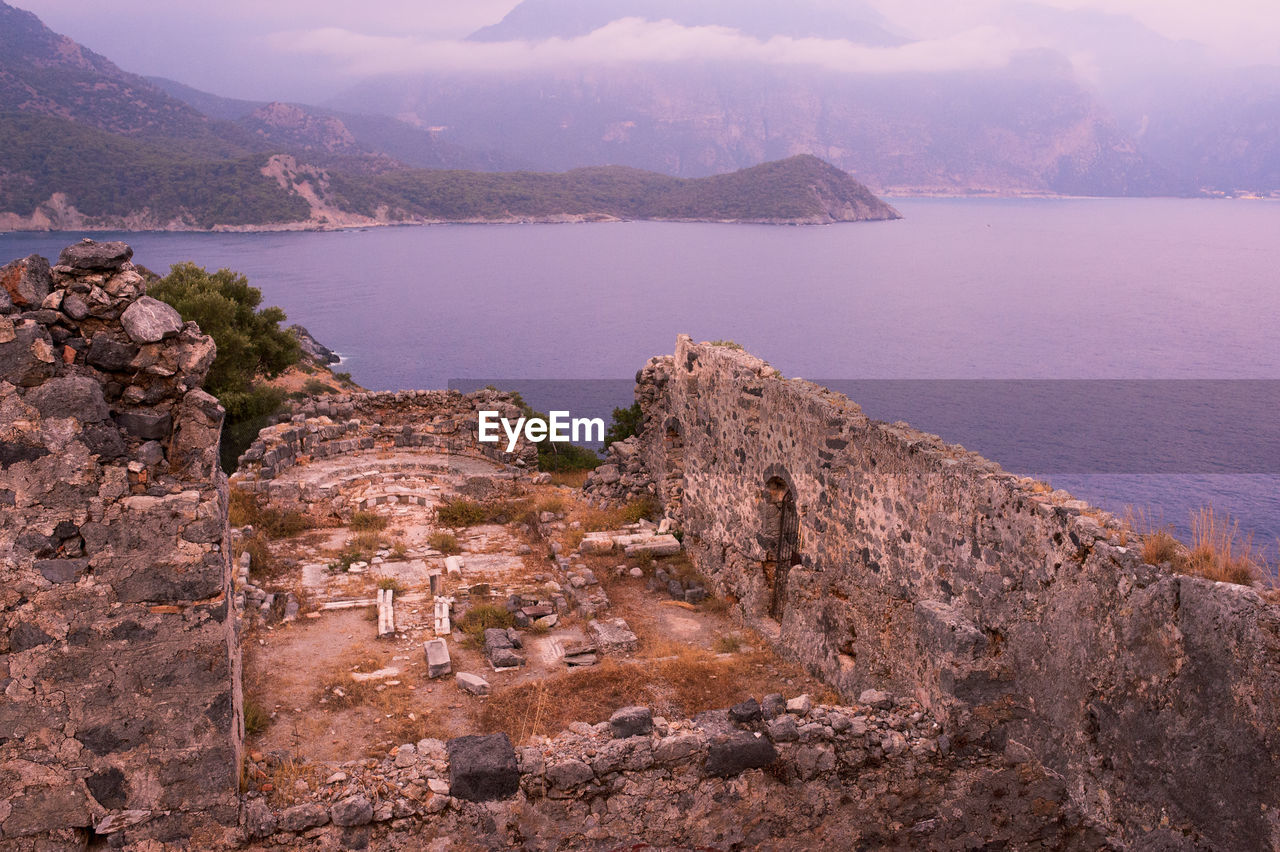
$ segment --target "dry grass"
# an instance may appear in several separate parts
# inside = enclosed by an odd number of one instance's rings
[[[586,470],[577,470],[573,471],[557,471],[550,474],[552,484],[558,486],[566,486],[575,489],[581,489],[590,471]]]
[[[707,710],[728,707],[750,696],[785,689],[764,675],[777,660],[764,652],[724,658],[705,650],[673,644],[667,648],[672,656],[635,662],[620,662],[607,658],[596,667],[566,672],[495,693],[476,711],[476,726],[484,733],[504,731],[518,743],[534,735],[554,735],[575,721],[597,722],[608,718],[619,707],[636,704],[649,706],[655,714],[675,718],[688,717]],[[833,693],[814,696],[815,701],[834,701],[837,697]]]
[[[506,628],[514,625],[514,617],[505,608],[490,604],[478,604],[471,607],[460,617],[454,623],[454,628],[473,637],[476,641],[483,642],[484,630],[491,628]]]
[[[252,736],[262,733],[269,727],[271,720],[269,712],[252,697],[246,696],[243,703],[245,734]]]
[[[1143,536],[1141,556],[1144,562],[1153,565],[1169,564],[1176,565],[1182,561],[1181,546],[1175,537],[1168,530],[1157,530]]]
[[[1260,556],[1253,546],[1251,535],[1241,535],[1238,521],[1233,521],[1227,513],[1218,514],[1209,506],[1191,514],[1192,538],[1190,552],[1186,559],[1184,570],[1188,573],[1217,581],[1248,585],[1258,580],[1263,574],[1263,564]]]
[[[355,511],[352,516],[348,526],[351,530],[359,532],[380,532],[386,529],[389,523],[389,519],[376,513],[368,511]]]
[[[734,634],[726,634],[717,638],[713,645],[713,650],[717,653],[725,654],[728,653],[738,653],[742,647],[742,642],[740,637]]]
[[[440,531],[433,533],[429,536],[427,542],[429,546],[443,554],[448,555],[456,554],[461,552],[461,547],[456,536],[450,533]]]
[[[268,537],[264,534],[256,530],[252,535],[244,537],[237,541],[233,549],[233,557],[237,562],[242,553],[248,553],[250,557],[250,576],[255,580],[271,579],[279,576],[282,571],[282,566],[272,551]]]
[[[238,489],[233,489],[230,493],[228,511],[231,526],[238,527],[253,525],[255,532],[260,532],[272,538],[283,538],[295,536],[305,531],[314,529],[317,525],[313,519],[301,512],[289,510],[281,510],[264,504],[256,494]]]
[[[559,514],[566,511],[567,501],[563,494],[556,493],[552,493],[543,495],[537,499],[534,505],[537,512],[550,512]]]
[[[586,533],[584,529],[579,528],[575,529],[566,529],[561,538],[561,541],[566,553],[571,553],[577,551],[585,537]]]
[[[310,797],[309,793],[319,788],[322,780],[318,767],[303,760],[291,757],[279,762],[269,768],[267,778],[261,788],[269,792],[272,803],[277,806],[290,805]],[[306,791],[298,791],[297,784],[300,780],[307,785]]]
[[[615,530],[643,519],[655,520],[661,514],[661,509],[657,502],[651,498],[641,498],[619,506],[602,509],[587,507],[580,508],[572,514],[572,519],[580,522],[584,530],[589,531]]]

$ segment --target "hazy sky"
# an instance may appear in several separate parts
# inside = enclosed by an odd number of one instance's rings
[[[1032,27],[1011,0],[871,0],[893,30],[924,41],[899,48],[868,48],[836,40],[774,38],[760,41],[719,27],[680,27],[667,22],[621,21],[581,38],[535,43],[463,43],[460,38],[480,27],[498,21],[515,4],[514,0],[368,0],[360,4],[330,0],[223,0],[213,3],[184,0],[10,0],[36,13],[48,24],[137,73],[167,76],[222,95],[260,99],[322,100],[360,75],[395,71],[535,68],[607,60],[678,61],[685,58],[732,57],[777,64],[808,63],[840,71],[946,70],[1002,64],[1015,51],[1044,44],[1065,50],[1087,76],[1094,52],[1085,27],[1070,50],[1055,41],[1065,37],[1050,27]],[[1280,64],[1280,9],[1274,0],[1040,0],[1038,5],[1128,15],[1165,37],[1201,42],[1218,59],[1229,62]],[[1124,40],[1095,48],[1123,56]]]

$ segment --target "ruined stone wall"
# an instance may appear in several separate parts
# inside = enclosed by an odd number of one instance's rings
[[[1097,850],[1101,841],[1070,808],[1062,782],[1041,772],[1025,775],[1000,756],[958,757],[939,725],[912,700],[873,691],[866,702],[848,706],[812,705],[806,695],[784,702],[779,694],[682,721],[653,718],[648,708],[624,708],[597,725],[579,721],[553,738],[539,737],[515,749],[504,734],[406,743],[383,759],[319,767],[324,783],[302,800],[283,803],[250,792],[243,831],[251,845],[419,850],[444,837],[454,849],[605,849],[639,842],[656,847],[725,849],[974,848],[997,843],[1021,848],[1035,841],[1057,849]],[[269,757],[249,770],[257,777],[270,777]]]
[[[849,695],[882,682],[913,694],[945,719],[959,741],[1023,754],[1065,779],[1075,803],[1120,843],[1262,849],[1280,846],[1280,615],[1255,589],[1166,573],[1142,562],[1112,518],[1061,492],[1049,493],[981,458],[905,425],[872,422],[848,399],[802,380],[788,380],[746,353],[680,338],[675,355],[652,360],[639,377],[637,392],[645,416],[639,451],[650,477],[666,498],[676,481],[684,543],[699,569],[782,649]],[[795,565],[778,565],[785,497],[795,500]]]
[[[506,452],[506,437],[497,443],[478,441],[478,411],[493,410],[514,421],[522,415],[511,394],[487,389],[465,394],[450,390],[382,392],[366,392],[308,401],[297,407],[289,421],[262,429],[258,438],[241,457],[234,480],[237,487],[269,494],[275,501],[320,504],[353,487],[368,487],[384,475],[390,481],[408,476],[420,466],[416,463],[380,463],[375,454],[413,448],[449,456],[481,459],[531,473],[537,472],[537,446],[520,437],[513,452]],[[374,454],[363,470],[351,471],[344,481],[309,483],[282,480],[280,475],[299,463],[359,453]]]
[[[227,605],[230,582],[225,478],[217,467],[222,408],[199,387],[216,353],[212,341],[166,305],[144,295],[144,279],[129,262],[132,252],[122,243],[85,243],[66,249],[54,267],[35,255],[0,269],[0,693],[0,847],[20,849],[45,839],[80,841],[131,820],[145,820],[157,836],[186,836],[210,819],[235,824],[241,737],[239,651]]]

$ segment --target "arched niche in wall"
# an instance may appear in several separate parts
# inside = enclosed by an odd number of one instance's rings
[[[795,488],[785,471],[772,466],[766,475],[761,494],[762,533],[760,542],[765,552],[763,567],[766,584],[766,594],[763,608],[766,615],[780,622],[786,609],[788,578],[792,567],[801,563],[799,519]]]

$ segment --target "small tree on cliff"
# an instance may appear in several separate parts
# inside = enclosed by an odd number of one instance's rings
[[[250,286],[245,276],[225,268],[213,273],[189,261],[172,266],[169,275],[148,286],[148,294],[173,306],[186,321],[194,321],[214,340],[218,352],[204,384],[207,391],[217,397],[227,411],[222,438],[222,466],[230,473],[239,456],[282,403],[285,394],[277,389],[257,382],[259,377],[273,378],[298,361],[300,354],[297,340],[279,325],[287,318],[283,310],[274,306],[261,309],[262,291]]]
[[[194,320],[217,344],[217,355],[205,383],[206,390],[217,397],[228,411],[228,420],[239,421],[270,412],[278,406],[281,397],[254,383],[258,377],[274,377],[298,361],[300,353],[296,339],[279,325],[286,319],[285,311],[275,306],[259,309],[262,299],[261,290],[250,286],[245,276],[227,269],[211,273],[191,262],[175,264],[168,275],[148,288],[149,295],[166,302],[178,310],[184,320]]]

